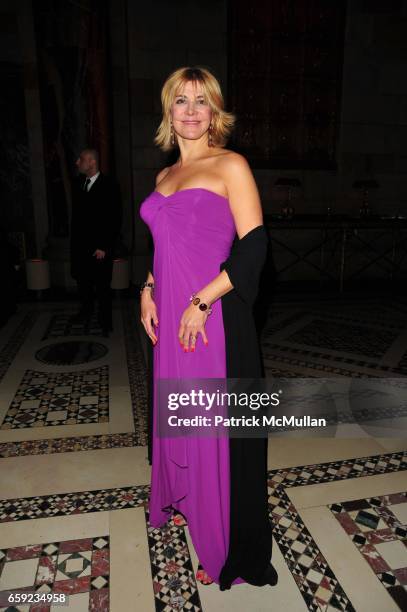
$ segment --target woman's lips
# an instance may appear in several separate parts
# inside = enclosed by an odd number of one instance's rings
[[[183,123],[187,125],[197,125],[201,122],[197,121],[184,121]]]

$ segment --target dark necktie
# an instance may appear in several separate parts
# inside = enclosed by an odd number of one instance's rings
[[[88,187],[90,183],[91,182],[89,178],[86,178],[83,189],[87,192],[88,191]]]

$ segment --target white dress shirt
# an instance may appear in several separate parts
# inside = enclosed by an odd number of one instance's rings
[[[89,191],[100,174],[99,170],[96,174],[91,177],[87,177],[89,181],[88,186],[87,184],[87,189],[88,193]]]

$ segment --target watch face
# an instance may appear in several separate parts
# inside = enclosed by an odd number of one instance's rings
[[[193,299],[192,302],[194,305],[198,305],[200,303],[200,299],[201,298],[197,297]]]
[[[199,306],[199,308],[201,311],[205,311],[207,309],[207,305],[203,303],[202,302]]]

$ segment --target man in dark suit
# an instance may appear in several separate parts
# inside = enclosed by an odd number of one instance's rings
[[[99,171],[99,153],[93,149],[86,149],[81,152],[76,164],[81,176],[74,182],[72,203],[71,242],[71,274],[77,281],[81,307],[79,313],[72,318],[76,321],[87,320],[93,313],[95,291],[98,304],[98,312],[99,322],[105,336],[113,329],[112,322],[111,283],[113,264],[113,252],[121,227],[121,200],[119,186],[115,180]]]

